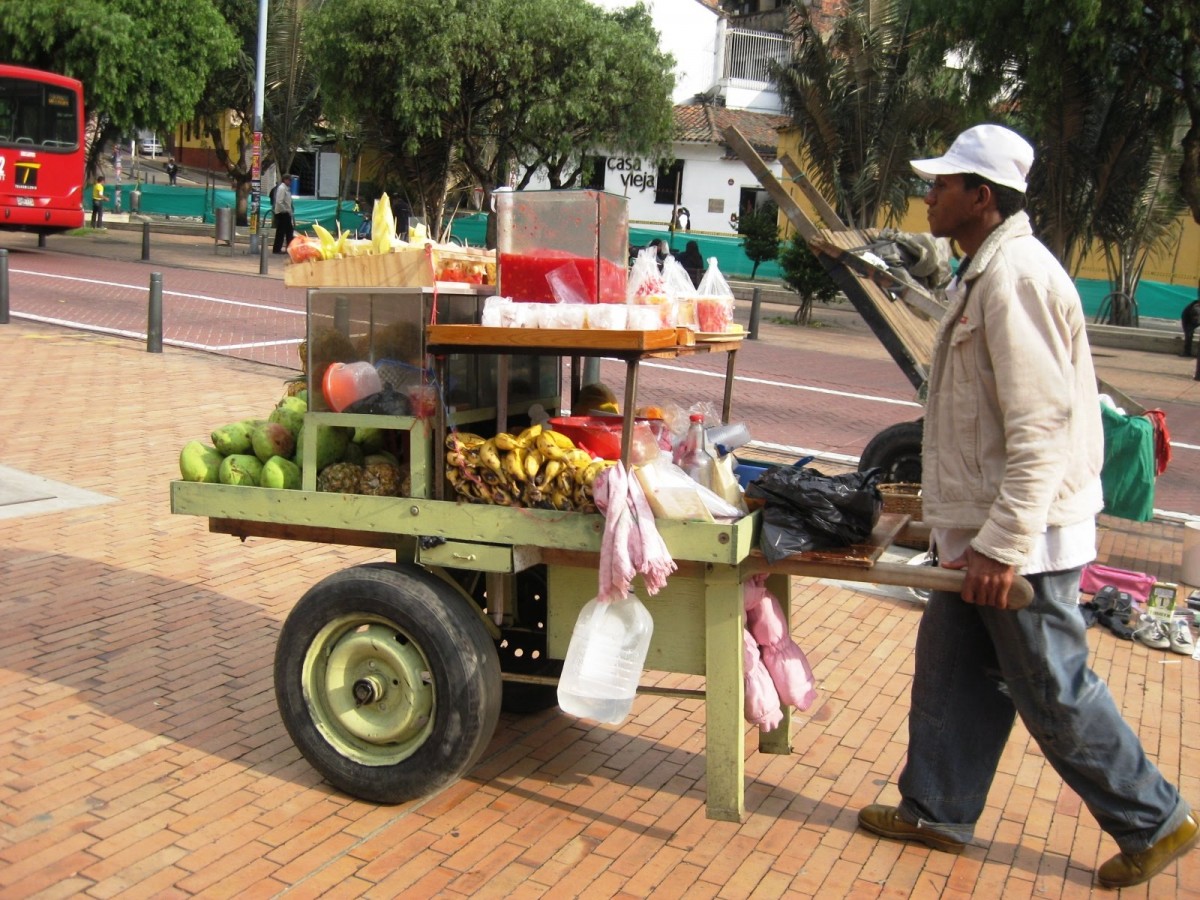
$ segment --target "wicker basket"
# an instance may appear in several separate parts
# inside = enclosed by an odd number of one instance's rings
[[[893,483],[877,485],[883,500],[883,511],[887,513],[904,514],[909,516],[912,521],[917,522],[922,521],[921,485],[914,483]],[[925,550],[929,547],[926,541],[915,540],[897,540],[896,544],[913,549]]]

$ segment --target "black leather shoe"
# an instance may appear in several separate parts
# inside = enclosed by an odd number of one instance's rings
[[[1185,854],[1195,845],[1200,828],[1194,815],[1190,813],[1180,826],[1147,849],[1135,854],[1120,853],[1102,864],[1098,871],[1098,881],[1102,886],[1110,888],[1122,888],[1143,883],[1166,868],[1169,864]]]
[[[859,811],[858,820],[861,827],[870,832],[889,839],[919,842],[933,849],[949,853],[960,853],[967,847],[965,843],[937,833],[919,824],[912,824],[900,818],[896,807],[872,804]]]

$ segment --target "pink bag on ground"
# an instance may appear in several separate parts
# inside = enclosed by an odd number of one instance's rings
[[[1084,567],[1080,583],[1080,592],[1094,594],[1102,587],[1110,585],[1129,594],[1132,599],[1144,603],[1149,597],[1151,591],[1156,582],[1156,578],[1148,574],[1130,571],[1095,563],[1091,563]]]

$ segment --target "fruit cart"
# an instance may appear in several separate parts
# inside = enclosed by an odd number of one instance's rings
[[[300,452],[303,480],[296,491],[176,480],[171,487],[172,512],[207,517],[212,531],[224,534],[373,547],[392,553],[390,561],[350,568],[323,579],[300,598],[281,628],[274,665],[275,690],[282,719],[299,750],[333,786],[361,798],[390,804],[429,794],[459,778],[482,756],[503,707],[517,713],[554,705],[554,687],[578,612],[595,594],[604,518],[596,513],[464,502],[450,493],[444,476],[445,436],[461,429],[490,435],[523,428],[534,403],[554,413],[562,404],[564,360],[577,373],[581,357],[622,359],[627,366],[621,451],[628,461],[639,364],[646,359],[715,352],[729,355],[724,400],[728,418],[737,338],[682,344],[675,330],[590,332],[494,329],[477,325],[487,288],[444,284],[433,288],[318,288],[308,291],[308,409],[303,429],[377,428],[385,435],[408,471],[399,497],[317,491],[318,440],[307,440]],[[791,575],[954,589],[960,573],[878,561],[883,549],[909,524],[906,516],[884,515],[867,545],[767,564],[757,550],[759,514],[724,523],[663,519],[656,523],[678,568],[662,592],[645,601],[657,624],[645,666],[652,670],[705,676],[704,691],[655,691],[703,698],[706,712],[707,811],[711,817],[739,821],[744,814],[743,582],[766,571],[769,589],[788,610]],[[438,402],[404,415],[348,412],[322,408],[320,374],[348,344],[365,336],[371,360],[411,365],[434,359]],[[761,752],[789,753],[789,719],[758,740]]]

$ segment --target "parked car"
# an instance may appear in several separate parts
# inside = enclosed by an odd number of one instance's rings
[[[139,151],[142,155],[147,156],[155,157],[163,153],[163,146],[157,137],[144,137],[139,140]]]

